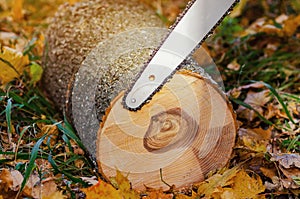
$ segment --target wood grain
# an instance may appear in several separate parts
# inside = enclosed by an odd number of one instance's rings
[[[122,103],[123,92],[113,100],[110,107],[107,111],[100,128],[98,132],[97,149],[97,158],[100,169],[104,176],[108,178],[115,175],[117,169],[127,175],[132,184],[135,189],[142,190],[146,187],[161,188],[159,187],[168,188],[161,180],[160,171],[162,168],[163,178],[168,184],[174,185],[178,188],[191,185],[196,182],[202,181],[207,173],[225,165],[230,157],[234,143],[236,131],[236,127],[235,118],[231,108],[223,94],[209,81],[203,78],[198,74],[186,71],[182,71],[175,74],[173,78],[157,93],[154,95],[153,99],[140,110],[136,112],[132,112],[124,109]]]

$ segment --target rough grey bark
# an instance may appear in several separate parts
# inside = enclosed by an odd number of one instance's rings
[[[59,9],[49,26],[46,35],[46,47],[43,59],[43,65],[45,68],[43,79],[43,84],[45,89],[56,105],[61,110],[68,111],[65,106],[69,99],[70,95],[69,91],[72,87],[74,75],[77,71],[88,53],[100,42],[118,33],[136,28],[149,27],[161,27],[164,25],[151,9],[136,0],[125,1],[125,0],[88,0],[71,5],[65,4]]]

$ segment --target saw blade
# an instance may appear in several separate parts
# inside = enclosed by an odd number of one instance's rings
[[[239,0],[226,0],[222,1],[218,0],[191,0],[188,4],[182,14],[179,15],[175,23],[169,28],[169,33],[158,48],[153,52],[150,59],[145,63],[143,68],[125,94],[123,100],[123,107],[131,111],[136,111],[142,108],[143,105],[150,101],[154,94],[158,92],[165,83],[170,79],[180,66],[181,63],[201,45],[212,32],[230,12]],[[208,20],[207,24],[202,20]],[[198,15],[201,11],[203,14]]]

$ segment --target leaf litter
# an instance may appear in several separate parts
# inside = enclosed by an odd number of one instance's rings
[[[43,29],[47,23],[47,18],[53,14],[62,0],[37,1],[33,4],[26,0],[18,0],[12,1],[0,0],[0,39],[1,51],[0,55],[1,107],[0,135],[1,139],[0,168],[0,198],[29,197],[38,198],[144,198],[273,198],[279,196],[296,197],[300,192],[299,154],[300,150],[300,87],[299,83],[300,21],[300,7],[296,0],[291,0],[288,9],[278,2],[261,2],[242,0],[238,8],[221,25],[216,31],[216,35],[208,39],[204,46],[217,63],[227,86],[228,94],[236,111],[239,125],[236,146],[227,167],[209,175],[204,182],[194,184],[192,189],[184,190],[171,189],[166,191],[147,188],[145,192],[139,193],[132,189],[127,178],[118,172],[115,178],[108,182],[101,180],[93,170],[93,166],[84,157],[85,153],[77,139],[71,134],[62,134],[67,126],[63,121],[58,129],[53,120],[54,118],[62,121],[56,113],[50,114],[31,104],[37,96],[42,99],[38,93],[31,97],[22,99],[29,91],[25,89],[30,84],[29,88],[34,89],[39,86],[39,81],[43,72],[40,60],[44,47]],[[153,1],[143,0],[154,8],[160,17],[168,24],[172,23],[188,1],[184,0],[157,0]],[[41,137],[42,139],[31,172],[25,172],[30,159],[29,154]],[[254,8],[260,10],[264,15],[247,12]],[[19,119],[20,116],[32,119],[29,123]],[[8,121],[4,110],[12,110],[6,114],[12,118]],[[27,182],[20,193],[25,177]],[[73,5],[77,0],[69,0]],[[43,106],[51,107],[42,101]],[[262,82],[268,83],[273,90]],[[87,185],[79,184],[86,181]],[[68,166],[62,162],[69,162]],[[248,80],[257,80],[254,83]],[[29,113],[34,110],[34,114]]]

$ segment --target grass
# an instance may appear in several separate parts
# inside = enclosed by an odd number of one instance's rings
[[[72,126],[62,114],[55,110],[54,106],[45,96],[42,90],[37,86],[32,85],[29,74],[25,72],[21,78],[13,81],[0,89],[0,128],[1,132],[0,155],[0,168],[12,168],[21,172],[24,177],[21,187],[20,193],[32,173],[37,171],[42,181],[45,177],[45,171],[41,169],[37,163],[38,158],[48,161],[51,165],[50,172],[56,176],[61,189],[72,198],[77,198],[73,187],[85,187],[89,185],[79,177],[94,176],[100,177],[93,159],[85,154],[76,154],[73,147],[85,148]],[[236,18],[227,17],[215,34],[207,43],[224,78],[227,91],[242,85],[248,84],[252,81],[260,81],[268,89],[276,101],[281,107],[287,118],[274,118],[268,119],[257,111],[254,107],[244,102],[243,96],[236,98],[229,96],[233,104],[245,107],[258,115],[259,121],[275,128],[281,132],[293,132],[290,123],[299,127],[299,116],[294,116],[286,103],[293,102],[300,104],[299,90],[300,84],[300,42],[298,37],[285,38],[260,32],[254,34],[242,35],[241,31],[245,28],[242,24],[243,16]],[[300,153],[300,135],[291,133],[280,140],[282,151]],[[41,58],[34,53],[34,39],[31,39],[24,50],[23,54],[28,54],[31,62],[39,62]],[[54,145],[51,141],[55,137],[48,131],[43,131],[43,125],[56,126],[59,132]],[[263,50],[267,45],[266,41],[279,43],[275,52],[268,54]],[[291,4],[287,5],[288,12],[295,14],[300,6],[296,0],[291,0]],[[230,70],[226,66],[235,59],[240,65],[239,70]],[[272,12],[278,17],[278,7],[270,5],[266,12]],[[15,148],[10,147],[11,143],[16,143]],[[76,165],[81,161],[81,166]]]
[[[44,96],[39,88],[27,83],[31,79],[25,79],[27,74],[24,74],[23,79],[11,82],[6,88],[0,90],[0,110],[2,110],[0,114],[0,128],[2,132],[0,147],[0,155],[5,158],[0,158],[0,168],[6,167],[15,169],[20,171],[24,177],[19,194],[24,189],[25,185],[33,171],[37,171],[40,175],[41,181],[44,179],[43,172],[36,163],[37,159],[43,159],[49,161],[52,167],[49,172],[55,174],[61,174],[66,177],[61,177],[60,184],[67,182],[69,185],[65,188],[64,192],[73,197],[70,198],[76,198],[75,194],[71,189],[73,186],[82,187],[88,186],[87,182],[83,181],[80,177],[100,176],[96,171],[95,164],[91,158],[85,154],[78,154],[74,153],[74,146],[84,149],[84,147],[71,125],[66,119],[61,119],[62,117],[53,107],[53,106]],[[49,130],[43,131],[43,125],[56,126],[59,132],[57,143],[51,145],[51,140],[53,135],[49,134]],[[12,143],[16,143],[16,148],[9,147]],[[80,161],[82,168],[75,164]]]

